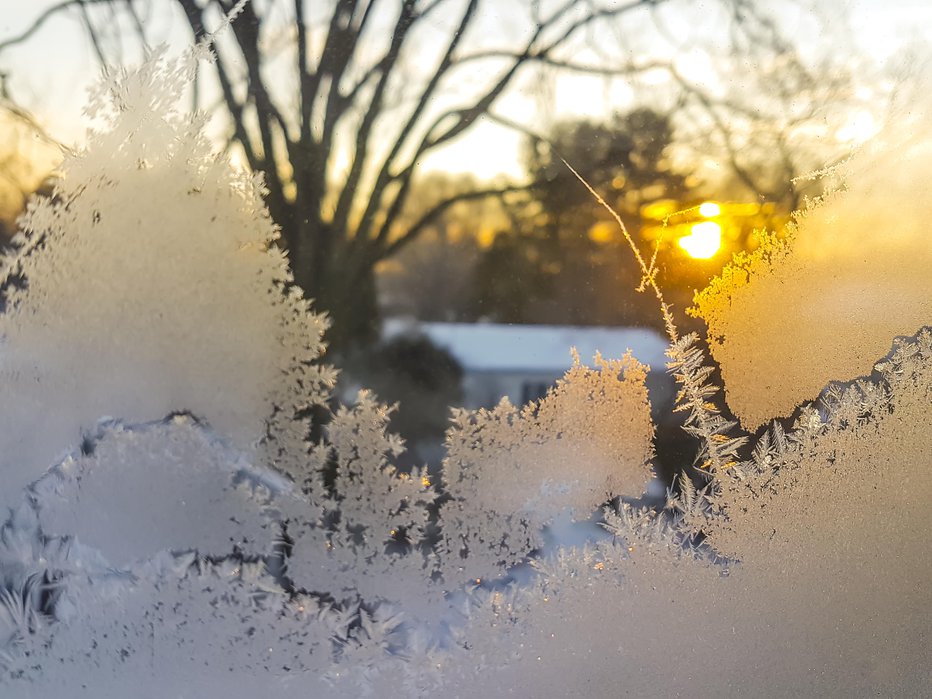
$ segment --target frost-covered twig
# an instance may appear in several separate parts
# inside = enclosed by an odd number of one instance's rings
[[[718,392],[719,388],[707,379],[714,369],[706,363],[705,355],[697,345],[698,335],[691,333],[674,342],[666,352],[670,360],[667,366],[680,387],[676,400],[674,412],[688,412],[683,429],[701,440],[702,446],[696,458],[698,467],[709,473],[720,473],[736,464],[736,451],[748,441],[746,436],[730,437],[738,422],[723,417],[718,408],[710,399]]]
[[[720,473],[734,465],[736,452],[747,440],[746,436],[732,437],[728,434],[737,427],[737,423],[724,418],[715,404],[709,400],[720,389],[707,381],[714,368],[706,363],[705,354],[695,344],[699,337],[694,333],[680,337],[671,311],[656,280],[655,254],[648,265],[621,217],[570,164],[563,160],[566,166],[588,190],[600,205],[613,216],[643,273],[638,291],[649,286],[658,300],[667,334],[671,344],[667,351],[668,360],[667,368],[680,387],[674,411],[689,411],[684,430],[699,439],[702,445],[696,461],[699,467],[709,473]]]

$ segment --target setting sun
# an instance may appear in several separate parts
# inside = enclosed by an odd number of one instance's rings
[[[692,225],[690,235],[680,238],[678,244],[692,257],[698,259],[707,259],[713,257],[719,250],[721,243],[721,227],[718,223],[711,221],[705,221]]]

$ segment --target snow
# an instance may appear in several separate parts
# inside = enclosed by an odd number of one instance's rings
[[[471,371],[536,372],[559,374],[569,369],[573,364],[570,349],[574,347],[581,357],[592,357],[599,353],[606,358],[620,358],[630,349],[637,360],[656,371],[661,371],[665,368],[667,342],[662,335],[653,330],[641,328],[615,328],[568,326],[518,325],[483,323],[417,323],[401,319],[389,319],[385,324],[382,335],[387,339],[402,335],[423,334],[436,345],[449,351],[465,369]]]

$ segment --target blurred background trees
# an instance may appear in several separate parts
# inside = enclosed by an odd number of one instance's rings
[[[28,197],[38,190],[44,190],[43,182],[50,164],[48,143],[43,141],[44,133],[27,112],[11,100],[6,90],[5,76],[0,72],[0,247],[8,243],[16,232],[16,219],[25,208]]]
[[[281,233],[297,283],[332,320],[329,360],[373,381],[390,362],[436,358],[438,395],[450,396],[447,360],[416,346],[387,348],[379,343],[380,316],[409,316],[423,320],[592,325],[658,325],[655,300],[634,292],[641,277],[615,224],[563,164],[564,158],[622,215],[645,255],[656,249],[660,281],[679,312],[733,252],[755,246],[754,227],[778,227],[819,185],[802,176],[842,156],[858,135],[842,136],[856,114],[878,117],[884,85],[836,41],[848,32],[840,7],[824,12],[806,0],[776,4],[762,0],[522,0],[506,3],[493,0],[251,0],[41,0],[0,31],[3,101],[32,131],[18,143],[33,142],[43,130],[8,86],[31,71],[16,52],[52,31],[81,34],[97,67],[133,62],[149,47],[206,38],[232,13],[231,29],[215,36],[216,62],[203,68],[190,104],[213,115],[211,131],[237,164],[265,174],[267,206]],[[49,170],[14,143],[0,162],[14,211],[42,178],[22,175],[20,165]],[[705,258],[691,255],[682,243],[700,225],[722,245]],[[495,148],[503,131],[520,138],[520,155],[512,162]],[[381,398],[398,401],[405,390],[385,385]]]
[[[564,156],[611,199],[635,225],[642,204],[661,197],[680,199],[700,186],[698,157],[715,157],[728,180],[749,194],[793,208],[801,198],[794,177],[824,162],[805,142],[804,133],[825,116],[827,99],[835,105],[848,88],[846,71],[805,59],[766,1],[718,0],[708,3],[643,0],[589,2],[528,0],[503,6],[478,0],[331,0],[323,4],[294,0],[161,0],[68,0],[35,9],[33,22],[0,41],[0,57],[35,34],[56,14],[67,13],[79,21],[100,64],[117,66],[143,47],[177,38],[181,26],[200,40],[235,8],[232,31],[217,37],[217,61],[205,71],[194,103],[217,114],[233,150],[248,167],[266,173],[268,207],[281,232],[298,284],[335,320],[328,339],[335,354],[375,341],[379,322],[375,269],[423,236],[455,204],[527,190],[533,213],[516,215],[520,224],[484,255],[475,278],[486,285],[473,291],[475,317],[553,322],[562,303],[579,322],[618,323],[639,313],[595,309],[595,300],[612,287],[612,280],[581,282],[587,269],[628,281],[629,270],[609,271],[617,261],[590,200],[558,160]],[[526,177],[474,183],[424,205],[411,199],[428,158],[489,121],[527,130]],[[511,97],[534,83],[544,87],[557,74],[595,77],[631,91],[634,108],[606,118],[524,126],[506,112]],[[703,60],[709,74],[688,74],[678,53]],[[686,45],[689,23],[708,27],[708,41]],[[515,263],[518,280],[500,280],[495,266]],[[668,54],[661,55],[644,39],[649,35],[667,42]],[[501,298],[512,298],[515,308],[505,309]]]

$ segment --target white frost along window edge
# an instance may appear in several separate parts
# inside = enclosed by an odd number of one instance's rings
[[[82,553],[55,590],[55,622],[45,619],[29,575],[21,585],[20,624],[6,650],[11,692],[72,686],[79,679],[95,689],[88,696],[118,696],[141,677],[154,683],[160,668],[173,667],[172,680],[151,685],[168,696],[198,687],[210,693],[242,680],[234,697],[266,682],[282,688],[281,696],[344,696],[377,682],[379,696],[415,696],[441,686],[465,696],[486,696],[500,687],[526,687],[534,696],[563,696],[585,678],[593,696],[607,696],[619,682],[646,693],[736,694],[782,685],[788,692],[861,691],[867,686],[919,692],[927,679],[922,644],[909,642],[927,633],[930,620],[920,613],[922,582],[930,572],[927,557],[909,554],[924,549],[923,530],[932,483],[928,468],[932,446],[921,421],[932,399],[932,334],[927,330],[911,340],[900,341],[872,378],[826,394],[823,409],[804,408],[793,430],[775,426],[717,493],[689,491],[665,513],[627,508],[605,515],[614,540],[561,550],[532,564],[537,574],[521,585],[483,584],[449,598],[447,635],[408,623],[404,604],[330,606],[314,595],[286,593],[261,563],[233,557],[213,561],[193,553],[157,554],[122,574]],[[0,533],[6,556],[16,541],[31,562],[45,560],[49,570],[67,570],[71,543],[35,535],[38,523],[24,506]],[[664,647],[694,664],[694,670],[671,672]],[[89,641],[100,644],[89,676],[80,674]],[[111,434],[136,441],[150,428],[119,428]],[[203,434],[184,417],[167,428]],[[872,660],[868,676],[849,671],[866,657]],[[26,671],[20,653],[26,651],[34,665]],[[698,526],[707,534],[703,541],[692,538]],[[362,565],[363,577],[380,570]],[[763,633],[760,619],[775,619]]]

